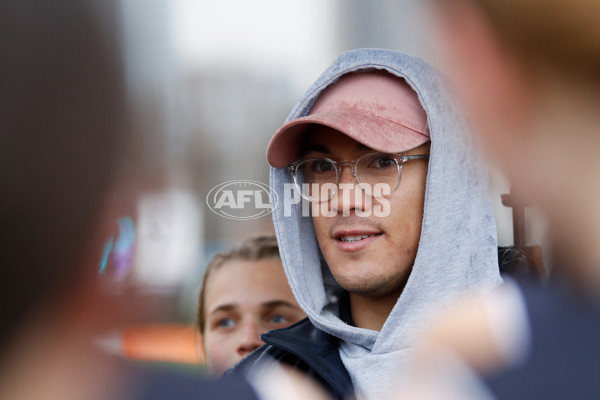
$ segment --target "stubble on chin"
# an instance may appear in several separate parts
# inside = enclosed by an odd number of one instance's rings
[[[387,297],[394,294],[400,294],[404,288],[412,270],[412,265],[408,267],[404,267],[396,264],[392,270],[398,272],[394,274],[379,274],[372,272],[368,272],[359,276],[348,274],[343,275],[332,273],[336,281],[342,288],[351,293],[359,296],[371,298]]]

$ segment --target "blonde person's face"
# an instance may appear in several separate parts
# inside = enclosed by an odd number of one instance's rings
[[[213,374],[220,374],[264,343],[258,337],[269,330],[284,328],[306,316],[299,307],[289,287],[279,258],[258,261],[242,261],[236,260],[227,262],[211,274],[206,286],[205,299],[205,310],[206,320],[203,339],[207,361]]]

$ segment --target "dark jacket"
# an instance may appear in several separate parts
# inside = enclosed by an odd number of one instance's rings
[[[586,298],[580,291],[560,286],[556,283],[543,288],[536,284],[520,283],[529,322],[530,334],[530,346],[527,358],[517,365],[486,377],[484,383],[496,399],[600,399],[600,347],[597,342],[600,335],[600,305],[597,298]]]
[[[252,369],[263,361],[270,361],[275,360],[291,367],[314,379],[321,384],[333,399],[348,399],[353,397],[353,389],[351,379],[340,358],[338,347],[339,339],[319,330],[306,318],[286,328],[272,331],[264,334],[260,337],[266,344],[261,347],[242,360],[226,372],[227,376],[244,376]],[[498,259],[500,269],[509,271],[516,270],[513,264],[518,264],[519,268],[532,262],[523,251],[510,247],[503,247],[498,249]],[[351,323],[349,313],[341,305],[340,310],[340,316],[346,323]]]
[[[244,376],[254,367],[262,361],[270,361],[275,360],[291,367],[314,379],[321,384],[334,400],[351,398],[353,391],[351,380],[339,356],[338,345],[338,339],[318,329],[306,318],[286,328],[272,331],[262,334],[261,338],[266,344],[249,355],[229,370],[225,375],[234,376],[240,374]]]

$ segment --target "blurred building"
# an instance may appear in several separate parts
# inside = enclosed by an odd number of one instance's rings
[[[135,264],[130,282],[145,290],[171,295],[178,306],[178,318],[183,321],[193,313],[195,294],[207,261],[215,252],[249,235],[273,232],[270,217],[243,221],[227,219],[212,213],[206,205],[206,195],[215,185],[232,180],[253,180],[268,184],[268,166],[265,159],[265,151],[268,140],[303,93],[340,52],[359,47],[375,47],[401,50],[431,61],[427,35],[428,24],[422,2],[415,0],[307,0],[294,2],[274,0],[224,0],[217,2],[202,0],[121,0],[123,15],[123,36],[131,103],[136,112],[139,143],[131,157],[137,169],[135,174],[137,235]],[[511,244],[510,210],[503,208],[497,195],[497,209],[501,244]],[[497,192],[507,191],[507,184],[499,177],[495,177]]]

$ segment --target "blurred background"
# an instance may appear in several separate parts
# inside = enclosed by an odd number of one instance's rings
[[[124,168],[106,217],[109,230],[104,254],[100,257],[99,269],[111,290],[139,292],[168,304],[167,319],[141,321],[139,326],[107,335],[99,341],[112,351],[148,359],[196,362],[203,356],[189,349],[194,333],[185,326],[193,321],[197,294],[205,264],[213,254],[250,235],[273,232],[270,216],[247,220],[232,220],[215,214],[207,207],[206,198],[211,189],[221,183],[234,180],[251,180],[268,184],[268,166],[265,159],[265,149],[271,135],[282,123],[296,102],[319,75],[341,52],[360,47],[388,48],[414,54],[434,64],[428,45],[428,23],[423,2],[419,0],[313,0],[293,1],[271,0],[120,0],[121,22],[129,100],[135,111],[137,143],[132,146],[130,161]],[[510,209],[502,206],[499,194],[508,192],[508,185],[500,175],[492,172],[500,245],[512,245],[512,218]],[[526,234],[533,240],[540,235],[532,230]]]

